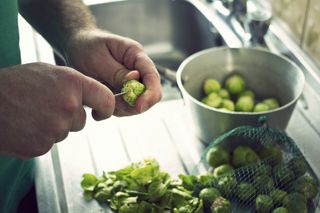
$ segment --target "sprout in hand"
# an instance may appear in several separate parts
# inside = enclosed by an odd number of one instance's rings
[[[136,80],[128,80],[130,81],[126,81],[123,85],[121,92],[125,92],[125,93],[122,97],[126,103],[127,102],[130,106],[135,106],[135,104],[139,96],[145,91],[145,87],[143,84]]]

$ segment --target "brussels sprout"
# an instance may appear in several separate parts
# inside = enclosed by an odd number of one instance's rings
[[[273,98],[267,98],[269,99],[265,99],[261,102],[265,104],[269,107],[270,110],[275,109],[280,107],[279,101],[277,99]]]
[[[247,112],[252,112],[252,111],[254,107],[254,101],[251,97],[247,96],[242,96],[244,97],[240,97],[237,101],[235,106],[236,110],[236,111]]]
[[[273,201],[271,197],[267,195],[260,195],[258,196],[257,197],[255,203],[257,213],[266,213],[270,212],[273,207],[274,206]]]
[[[228,197],[232,196],[235,191],[236,191],[237,181],[232,175],[224,175],[220,177],[219,177],[217,181],[217,187],[221,193],[223,195]]]
[[[264,175],[260,176],[258,176],[254,181],[255,186],[258,192],[262,194],[267,193],[273,190],[274,188],[274,184],[272,178],[268,176]]]
[[[203,85],[203,89],[205,94],[208,95],[213,92],[216,93],[220,91],[221,87],[220,83],[215,79],[210,79],[212,78],[205,80],[204,84]]]
[[[130,106],[134,106],[139,96],[145,91],[145,87],[143,84],[136,80],[128,80],[130,81],[126,81],[123,85],[121,92],[125,92],[125,93],[122,97],[124,101],[128,103]]]
[[[305,197],[302,194],[298,193],[289,193],[283,200],[283,206],[288,209],[289,212],[299,213],[307,213],[307,201]]]
[[[281,149],[275,146],[276,147],[269,147],[262,149],[259,153],[259,155],[262,161],[263,160],[268,159],[268,163],[269,163],[273,166],[277,165],[277,164],[281,163],[281,162],[283,158]]]
[[[199,199],[200,197],[203,201],[204,206],[206,207],[210,207],[215,200],[216,198],[220,196],[220,191],[219,193],[218,189],[214,188],[205,188],[201,190],[199,194]]]
[[[246,166],[250,164],[255,163],[259,160],[259,158],[255,151],[248,146],[238,146],[234,151],[232,160],[233,166],[237,167]]]
[[[275,166],[273,170],[274,183],[281,188],[286,189],[288,189],[289,186],[292,181],[294,180],[295,176],[292,170],[287,167],[287,166],[283,164],[278,164],[280,165]]]
[[[211,213],[231,213],[232,211],[232,206],[230,201],[222,197],[217,197],[219,198],[216,198],[211,207]]]
[[[271,166],[266,164],[261,163],[259,164],[255,167],[254,166],[255,170],[255,174],[256,178],[258,176],[263,176],[263,175],[267,176],[271,176],[272,171],[272,167]]]
[[[215,168],[213,174],[214,177],[218,177],[219,176],[233,171],[233,167],[231,165],[227,164],[222,164],[224,165],[221,165]]]
[[[274,202],[274,204],[279,205],[281,205],[283,201],[284,197],[288,196],[287,195],[287,192],[279,189],[275,189],[271,191],[269,195],[273,200]]]
[[[219,96],[224,99],[230,99],[230,95],[228,91],[229,90],[224,89],[221,89],[218,93]]]
[[[223,99],[221,104],[220,107],[226,109],[230,111],[234,111],[235,110],[235,106],[233,101],[232,100],[224,99]]]
[[[210,148],[208,152],[207,153],[206,157],[207,161],[211,167],[215,168],[223,164],[228,164],[230,160],[230,153],[224,148],[220,146],[217,146]]]
[[[294,173],[296,178],[297,178],[305,174],[307,170],[308,166],[307,168],[307,163],[305,161],[302,157],[295,157],[297,158],[292,158],[289,162],[289,167]]]
[[[254,100],[255,99],[255,95],[253,91],[249,90],[245,90],[239,94],[238,98],[239,98],[243,96],[248,96],[252,98]]]
[[[236,95],[241,93],[245,89],[246,85],[244,80],[240,75],[236,74],[234,74],[226,79],[225,86],[227,90],[228,90],[230,94]]]
[[[310,176],[311,175],[307,175],[299,178],[293,183],[293,191],[298,192],[305,196],[306,199],[311,199],[315,198],[318,192],[318,185],[315,179]]]
[[[271,212],[274,213],[289,213],[288,209],[284,207],[279,207],[275,209]]]
[[[253,111],[256,112],[265,112],[269,110],[269,109],[268,105],[267,105],[263,103],[257,103],[254,107]]]
[[[255,188],[252,184],[244,182],[240,182],[237,188],[237,197],[238,197],[240,201],[244,202],[248,202],[255,198],[256,193],[256,189]]]
[[[206,104],[209,106],[216,108],[220,107],[220,106],[222,102],[222,98],[216,93],[212,93],[208,95],[206,100]]]

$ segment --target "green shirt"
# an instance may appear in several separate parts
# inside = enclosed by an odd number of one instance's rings
[[[33,160],[24,161],[13,158],[12,157],[0,156],[0,213],[12,213],[16,212],[19,203],[31,187],[33,182]],[[18,12],[16,0],[0,0],[0,68],[16,65],[21,63],[20,59],[19,40],[18,25],[17,18]],[[6,115],[0,115],[1,117]]]

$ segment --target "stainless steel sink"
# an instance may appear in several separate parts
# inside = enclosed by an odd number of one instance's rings
[[[157,64],[173,69],[177,69],[182,60],[193,53],[206,48],[223,45],[223,41],[220,35],[218,34],[213,25],[201,11],[191,2],[183,0],[127,0],[123,1],[114,1],[101,4],[91,5],[90,8],[97,21],[98,26],[102,28],[121,35],[129,37],[138,41],[144,46],[145,50],[154,61]]]
[[[190,55],[202,49],[223,45],[224,41],[210,20],[193,2],[185,0],[125,0],[123,1],[113,1],[89,6],[97,21],[99,27],[120,35],[128,37],[138,41],[143,45],[146,52],[159,67],[164,67],[176,70],[184,59]],[[181,98],[177,88],[171,86],[171,84],[163,78],[162,80],[163,100],[167,100]]]

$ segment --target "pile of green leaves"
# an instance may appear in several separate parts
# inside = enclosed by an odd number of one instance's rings
[[[128,166],[122,169],[105,173],[99,178],[92,174],[87,173],[83,175],[81,186],[84,191],[85,197],[89,199],[94,199],[102,203],[107,203],[111,209],[121,213],[172,213],[203,213],[203,201],[195,196],[193,196],[193,192],[197,178],[193,176],[180,175],[178,180],[171,179],[168,173],[160,171],[158,162],[153,159],[146,159],[140,162],[132,163]]]

